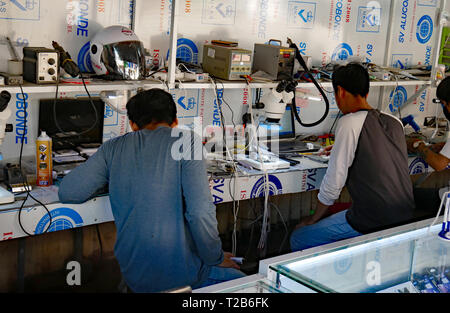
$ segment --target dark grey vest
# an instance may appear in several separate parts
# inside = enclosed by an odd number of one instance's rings
[[[394,118],[375,110],[369,110],[360,135],[353,163],[349,170],[346,185],[353,201],[352,207],[348,211],[346,216],[349,224],[356,230],[362,233],[367,233],[397,226],[412,220],[415,205],[414,201],[412,184],[409,173],[407,149],[403,128],[399,122]]]

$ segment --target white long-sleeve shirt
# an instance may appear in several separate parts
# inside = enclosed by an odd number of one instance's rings
[[[318,196],[318,200],[322,203],[329,206],[333,205],[335,201],[339,198],[341,192],[346,183],[348,174],[348,170],[352,165],[362,129],[368,113],[366,110],[347,114],[340,118],[335,135],[335,140],[330,157],[326,174],[322,182]],[[393,116],[389,115],[397,120],[401,124],[400,120]],[[449,145],[449,155],[450,153],[450,143]]]

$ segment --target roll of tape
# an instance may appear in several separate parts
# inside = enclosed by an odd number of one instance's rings
[[[22,75],[23,73],[23,65],[22,61],[14,60],[8,60],[8,73],[12,75]]]

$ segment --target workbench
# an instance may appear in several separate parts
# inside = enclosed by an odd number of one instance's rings
[[[114,221],[108,195],[98,196],[82,204],[63,204],[58,201],[58,189],[57,184],[50,187],[36,188],[30,193],[46,206],[52,217],[52,226],[48,226],[50,218],[46,209],[29,197],[24,205],[21,214],[21,223],[26,232],[21,229],[19,222],[19,210],[23,203],[20,198],[13,203],[0,206],[0,241],[28,236],[28,234],[43,234],[47,229],[51,232]],[[303,157],[293,158],[299,160],[299,164],[283,170],[269,171],[269,190],[271,196],[300,193],[319,189],[327,168],[327,164],[315,161]],[[264,197],[265,180],[263,172],[256,170],[245,170],[244,174],[240,172],[235,176],[230,175],[218,176],[209,174],[210,188],[213,200],[216,205],[229,202]],[[409,157],[410,175],[426,173],[432,170],[420,157]]]

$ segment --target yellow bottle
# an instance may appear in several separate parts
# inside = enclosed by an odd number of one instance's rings
[[[45,131],[42,131],[40,136],[36,140],[36,160],[37,170],[36,185],[41,187],[52,186],[52,139],[47,135]]]

